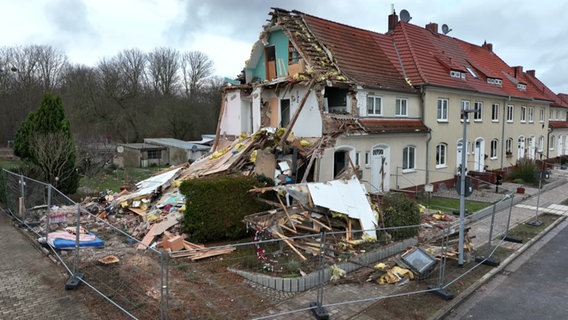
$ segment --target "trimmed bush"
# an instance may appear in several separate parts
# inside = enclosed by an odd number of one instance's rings
[[[268,205],[257,200],[260,194],[247,192],[255,187],[263,187],[268,185],[267,180],[261,182],[258,178],[236,175],[234,176],[225,176],[209,177],[184,181],[180,187],[180,192],[186,196],[186,209],[182,224],[184,232],[190,235],[190,240],[197,242],[208,242],[226,240],[238,240],[246,236],[246,228],[243,218],[247,215],[270,209]]]
[[[381,202],[381,221],[383,221],[386,228],[402,227],[411,226],[416,226],[420,224],[420,210],[418,204],[414,201],[406,197],[405,195],[396,193],[386,193],[383,197]],[[397,239],[403,239],[412,237],[418,235],[418,227],[414,228],[402,228],[395,231],[388,231],[394,235]]]

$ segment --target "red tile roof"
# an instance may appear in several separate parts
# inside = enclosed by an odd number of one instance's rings
[[[373,118],[363,118],[359,120],[361,124],[365,127],[366,131],[370,133],[411,133],[428,132],[429,128],[425,126],[421,120],[417,119],[395,119]]]
[[[390,42],[389,37],[375,32],[356,28],[312,16],[311,15],[303,14],[304,21],[317,40],[325,46],[330,52],[340,70],[344,73],[352,80],[357,83],[371,87],[400,90],[414,90],[401,76],[378,43],[383,42]]]
[[[549,126],[553,128],[568,128],[568,121],[549,121]]]
[[[476,45],[437,32],[437,24],[432,24],[427,29],[399,20],[392,32],[382,34],[349,26],[296,11],[291,12],[275,8],[272,14],[278,17],[280,23],[292,38],[304,38],[303,42],[295,42],[304,47],[302,51],[305,55],[314,56],[313,62],[325,60],[325,52],[330,53],[333,65],[327,67],[338,71],[352,81],[363,86],[396,90],[412,90],[409,83],[415,86],[437,86],[519,98],[551,101],[553,105],[564,106],[568,105],[535,77],[534,71],[524,72],[521,67],[511,67],[494,53],[490,44]],[[488,78],[501,79],[501,84],[489,84]],[[457,71],[460,78],[450,77],[450,71]],[[526,86],[526,90],[519,90],[518,85]],[[317,50],[317,45],[324,49],[323,53]],[[469,69],[477,76],[471,75]],[[317,69],[323,67],[316,64]],[[462,72],[466,78],[460,77]],[[310,43],[315,47],[310,49]]]

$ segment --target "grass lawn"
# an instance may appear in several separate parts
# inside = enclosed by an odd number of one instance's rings
[[[435,210],[439,210],[445,213],[452,213],[453,210],[460,210],[460,200],[458,199],[447,198],[435,197],[430,200],[425,199],[418,201],[423,205],[431,209]],[[478,211],[491,205],[491,203],[480,202],[472,201],[465,200],[465,209],[470,213]]]
[[[0,158],[0,169],[5,169],[9,170],[17,167],[20,165],[21,161],[18,159]]]
[[[152,167],[150,168],[128,168],[124,169],[120,168],[116,169],[108,169],[103,171],[96,176],[91,178],[87,177],[82,177],[80,181],[80,189],[77,191],[84,194],[91,194],[98,193],[102,191],[110,190],[115,192],[119,192],[121,187],[125,186],[130,189],[133,189],[136,183],[146,179],[164,169],[163,167]]]

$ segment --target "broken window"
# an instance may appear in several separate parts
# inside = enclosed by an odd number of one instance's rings
[[[333,87],[326,87],[324,97],[327,100],[328,112],[333,113],[348,113],[347,106],[347,90],[345,89]]]
[[[276,58],[275,47],[273,46],[269,46],[265,48],[266,70],[266,79],[269,80],[275,79],[277,77],[276,68]]]
[[[287,127],[290,122],[290,99],[282,99],[280,102],[280,119],[281,119],[280,123],[280,127],[285,128]]]
[[[334,177],[336,177],[342,172],[346,169],[347,163],[348,151],[346,150],[339,150],[334,153]]]

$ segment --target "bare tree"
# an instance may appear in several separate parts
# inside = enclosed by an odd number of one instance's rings
[[[74,161],[75,157],[69,157],[69,153],[74,147],[73,141],[62,132],[49,132],[47,133],[37,133],[33,134],[30,140],[30,146],[38,167],[46,181],[57,187],[57,183],[66,179],[75,173],[71,170],[65,170],[75,165],[69,162]]]
[[[56,49],[50,46],[33,46],[33,50],[38,58],[38,75],[40,83],[42,84],[45,91],[53,91],[61,86],[64,68],[66,68],[68,64],[68,57],[58,49]]]
[[[148,59],[149,65],[148,65],[150,81],[155,91],[162,95],[171,95],[176,92],[179,79],[178,70],[180,65],[179,60],[179,53],[177,50],[168,48],[156,48],[154,51],[148,54]]]
[[[205,54],[199,51],[192,51],[182,54],[182,69],[185,93],[187,97],[189,97],[192,101],[196,96],[198,91],[200,90],[204,83],[206,78],[210,77],[214,71],[214,65],[212,60]]]
[[[120,73],[121,86],[125,89],[128,95],[135,97],[142,93],[143,89],[146,84],[145,74],[146,60],[146,54],[138,49],[128,49],[119,53],[116,59],[118,69]]]

